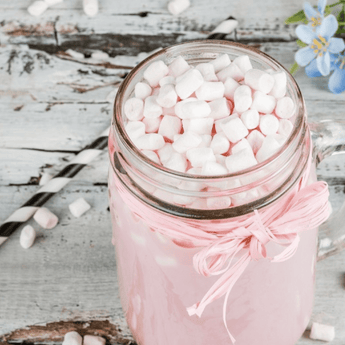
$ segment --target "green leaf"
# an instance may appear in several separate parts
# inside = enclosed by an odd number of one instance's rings
[[[298,39],[296,42],[298,46],[302,48],[308,46],[307,44]]]
[[[297,63],[296,61],[290,68],[290,72],[293,76],[295,74],[300,67]]]
[[[345,5],[343,5],[343,7],[341,11],[339,13],[337,17],[337,18],[339,25],[338,29],[336,33],[336,34],[340,34],[345,33],[345,23],[344,25],[345,19]]]
[[[292,24],[297,22],[304,21],[306,18],[305,14],[303,10],[301,10],[290,17],[286,19],[285,23],[288,24]]]

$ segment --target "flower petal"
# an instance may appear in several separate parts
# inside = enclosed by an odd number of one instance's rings
[[[324,55],[317,57],[316,61],[317,63],[317,67],[320,72],[323,76],[327,76],[330,72],[330,55],[327,51]]]
[[[319,0],[318,3],[318,9],[319,13],[323,16],[327,2],[327,0]]]
[[[336,94],[337,94],[341,93],[345,91],[345,69],[343,69],[337,68],[331,76],[329,80],[329,84],[328,84],[330,91]]]
[[[318,17],[318,14],[316,10],[312,7],[310,3],[306,2],[304,4],[304,10],[306,17],[310,20],[314,17]]]
[[[324,37],[327,41],[334,35],[338,28],[338,23],[336,17],[333,15],[328,15],[328,16],[324,18],[320,26],[319,33],[320,36]]]
[[[345,49],[345,45],[343,39],[341,38],[332,38],[329,40],[329,44],[328,51],[332,53],[339,53]]]
[[[322,76],[318,69],[316,60],[313,60],[310,64],[305,67],[305,72],[308,77],[318,77]]]
[[[307,65],[315,58],[315,54],[313,50],[310,48],[308,46],[297,51],[295,55],[295,59],[299,66],[305,66]]]
[[[316,38],[316,35],[312,28],[306,25],[299,25],[296,29],[296,34],[300,40],[308,44],[311,44],[314,38]]]

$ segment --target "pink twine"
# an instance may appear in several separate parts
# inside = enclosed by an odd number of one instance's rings
[[[234,285],[247,267],[251,260],[258,260],[268,257],[265,246],[269,241],[288,247],[273,258],[267,258],[273,263],[285,261],[292,257],[298,248],[300,232],[315,229],[329,217],[328,201],[329,193],[327,183],[320,181],[305,187],[307,173],[299,185],[300,190],[295,193],[291,193],[283,200],[263,209],[260,213],[255,209],[251,216],[232,219],[225,219],[217,223],[217,233],[210,223],[192,219],[179,218],[162,212],[146,205],[127,191],[115,175],[115,184],[123,200],[132,211],[152,228],[176,241],[182,241],[186,246],[204,247],[201,251],[194,255],[193,264],[196,271],[206,277],[213,275],[222,275],[214,284],[200,301],[187,309],[189,315],[201,316],[206,306],[215,300],[225,295],[223,307],[223,321],[231,341],[235,344],[235,338],[231,335],[226,322],[226,309],[228,297]],[[233,264],[234,257],[242,251],[246,252]]]

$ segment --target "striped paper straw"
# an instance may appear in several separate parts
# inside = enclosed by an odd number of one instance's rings
[[[71,181],[74,176],[95,158],[107,147],[110,127],[109,127],[95,140],[89,145],[82,149],[72,161],[40,189],[24,204],[7,218],[4,223],[0,227],[0,247],[16,229],[31,218],[38,209],[44,204],[54,195],[58,192],[67,184]]]
[[[208,39],[216,39],[221,40],[223,39],[229,34],[235,30],[238,24],[238,22],[234,17],[230,16],[225,20],[218,25],[211,33],[208,37]]]

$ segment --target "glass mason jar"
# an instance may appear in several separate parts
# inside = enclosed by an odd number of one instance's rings
[[[206,307],[201,317],[189,316],[186,309],[199,301],[220,276],[206,277],[198,273],[193,266],[193,257],[201,250],[200,245],[192,240],[176,240],[153,228],[132,210],[129,200],[123,195],[128,195],[141,205],[167,217],[167,223],[180,219],[197,221],[206,232],[216,233],[224,222],[246,219],[255,209],[260,212],[284,203],[299,187],[303,180],[306,185],[316,182],[315,163],[336,149],[344,149],[344,136],[340,124],[329,122],[312,126],[318,130],[313,133],[317,145],[313,153],[313,161],[311,165],[312,144],[303,97],[295,81],[289,73],[287,92],[297,105],[294,117],[294,128],[288,139],[278,152],[267,160],[253,167],[234,174],[212,177],[191,175],[172,171],[151,161],[136,148],[124,130],[123,111],[124,103],[133,93],[135,84],[142,80],[145,69],[154,61],[162,60],[167,64],[180,55],[193,65],[211,60],[225,53],[232,59],[240,55],[249,55],[254,68],[280,70],[286,70],[279,63],[267,55],[251,47],[224,41],[205,40],[186,43],[166,48],[149,57],[132,70],[119,88],[115,102],[113,120],[109,137],[109,149],[111,164],[109,175],[109,192],[113,231],[113,242],[115,246],[121,302],[129,326],[138,345],[189,345],[232,344],[222,318],[223,298],[217,299]],[[316,228],[301,233],[297,251],[289,260],[279,263],[273,263],[266,260],[251,261],[229,294],[226,310],[226,322],[238,345],[294,345],[307,326],[312,310],[318,236]],[[232,205],[224,209],[206,209],[207,199],[230,196]],[[265,246],[272,255],[282,252],[281,246],[271,242]]]

